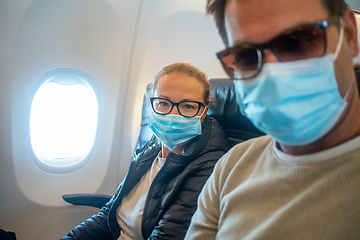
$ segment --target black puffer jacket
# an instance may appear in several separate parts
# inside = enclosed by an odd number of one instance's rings
[[[152,183],[145,203],[142,221],[142,234],[144,239],[183,239],[190,223],[191,218],[195,211],[197,206],[197,198],[203,186],[213,170],[213,168],[217,161],[229,148],[229,143],[225,134],[216,120],[207,116],[202,126],[202,134],[189,142],[181,155],[173,153],[168,153],[164,165],[158,173]],[[161,145],[157,139],[153,137],[150,142],[134,154],[128,173],[126,177],[110,201],[103,207],[99,213],[76,227],[66,236],[61,239],[77,239],[81,240],[96,239],[117,239],[120,234],[120,229],[116,217],[116,211],[120,204],[124,196],[126,196],[148,170],[161,149]]]

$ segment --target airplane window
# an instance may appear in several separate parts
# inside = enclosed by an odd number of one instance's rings
[[[77,169],[75,166],[86,158],[93,146],[96,134],[98,117],[98,104],[96,96],[92,88],[83,76],[76,74],[73,69],[70,74],[66,71],[59,73],[59,68],[54,75],[47,73],[48,79],[40,86],[35,95],[32,102],[30,116],[30,139],[33,152],[40,164],[40,167],[45,166],[46,170],[52,172],[69,172]]]

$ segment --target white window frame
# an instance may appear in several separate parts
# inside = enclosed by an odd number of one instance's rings
[[[99,116],[100,112],[99,105],[100,107],[99,99],[94,82],[90,75],[83,71],[75,68],[61,67],[63,68],[58,68],[52,69],[44,73],[39,79],[39,83],[31,100],[30,108],[29,113],[29,125],[28,131],[30,151],[33,159],[36,165],[41,169],[47,172],[59,174],[68,173],[75,171],[83,167],[89,160],[96,145],[98,132],[99,128]],[[49,159],[43,159],[37,156],[34,151],[31,140],[30,131],[30,123],[31,109],[33,105],[33,101],[39,89],[49,82],[56,82],[56,80],[61,78],[72,78],[76,80],[74,81],[79,81],[87,87],[91,91],[95,94],[95,96],[97,103],[97,114],[95,135],[90,151],[79,157],[62,161],[56,161]]]

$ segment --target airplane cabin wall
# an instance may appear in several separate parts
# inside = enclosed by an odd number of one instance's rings
[[[59,239],[75,226],[98,212],[95,208],[69,205],[61,199],[62,194],[81,193],[98,193],[112,195],[126,174],[139,131],[143,95],[146,86],[161,67],[179,61],[189,62],[206,72],[209,77],[226,77],[214,53],[222,49],[223,45],[211,18],[204,13],[205,0],[135,0],[129,1],[107,0],[26,0],[12,1],[0,0],[0,53],[1,57],[0,72],[0,103],[1,117],[0,128],[1,132],[0,141],[0,228],[15,232],[19,239]],[[55,68],[71,67],[85,72],[92,78],[90,82],[98,98],[99,110],[98,128],[95,142],[85,165],[76,170],[65,173],[52,173],[38,167],[34,160],[29,137],[29,119],[31,103],[38,88],[42,83],[41,78],[45,72]]]

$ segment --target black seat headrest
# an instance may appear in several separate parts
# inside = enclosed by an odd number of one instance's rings
[[[356,70],[355,73],[356,78],[357,82],[358,92],[359,90],[359,96],[360,94],[360,70]]]
[[[257,137],[265,135],[255,127],[250,121],[250,120],[241,114],[236,99],[235,91],[233,81],[230,79],[210,79],[211,87],[211,93],[214,103],[214,105],[211,104],[208,115],[214,118],[219,122],[226,133],[230,141],[233,145],[247,140],[252,138]]]

